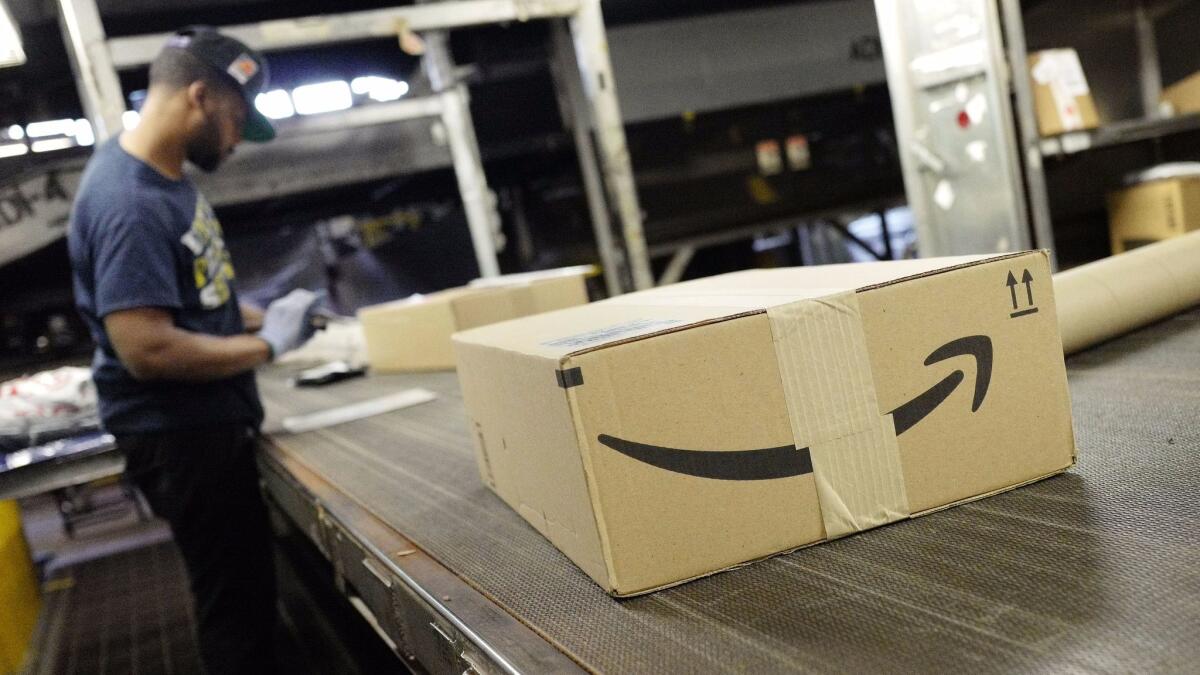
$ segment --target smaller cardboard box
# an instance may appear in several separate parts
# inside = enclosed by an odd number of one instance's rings
[[[1030,54],[1028,60],[1032,82],[1035,110],[1039,132],[1043,136],[1053,136],[1072,131],[1093,129],[1099,126],[1099,116],[1076,51],[1068,48],[1047,50]]]
[[[376,372],[412,372],[455,369],[455,361],[451,338],[455,332],[507,320],[587,303],[589,299],[585,279],[581,273],[500,286],[460,287],[363,308],[357,312],[365,338],[368,364]]]
[[[1108,207],[1110,219],[1110,240],[1113,253],[1118,254],[1148,244],[1182,235],[1200,228],[1200,176],[1151,181],[1110,193],[1108,200]]]
[[[747,271],[692,281],[455,334],[458,371],[482,481],[608,592],[621,596],[648,592],[770,556],[976,499],[1061,472],[1073,464],[1075,451],[1066,376],[1047,254],[1032,253]]]
[[[1164,89],[1161,96],[1161,101],[1169,105],[1173,115],[1182,115],[1200,112],[1200,71]]]

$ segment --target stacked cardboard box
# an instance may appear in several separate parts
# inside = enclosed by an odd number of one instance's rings
[[[1164,89],[1162,93],[1161,100],[1170,107],[1172,114],[1181,115],[1200,112],[1200,71]]]
[[[1122,253],[1137,247],[1185,234],[1200,228],[1200,175],[1146,182],[1111,193],[1108,200],[1108,207],[1110,219],[1110,239],[1113,254]]]
[[[1069,132],[1096,128],[1099,124],[1099,118],[1093,98],[1077,54],[1074,49],[1053,49],[1030,54],[1028,60],[1033,88],[1034,102],[1039,132],[1043,136],[1051,136]]]
[[[582,273],[496,286],[461,287],[364,308],[358,312],[365,338],[368,363],[376,372],[403,372],[453,369],[456,365],[450,337],[454,332],[511,319],[582,304],[588,302],[586,281]]]

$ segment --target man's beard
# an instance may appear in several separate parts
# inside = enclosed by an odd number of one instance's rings
[[[201,129],[188,143],[186,149],[186,157],[193,164],[205,172],[210,173],[216,170],[224,158],[221,151],[220,130],[218,124],[212,118],[206,117],[205,124]]]

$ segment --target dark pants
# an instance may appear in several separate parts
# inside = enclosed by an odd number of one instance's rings
[[[168,522],[184,560],[193,593],[201,654],[206,670],[213,675],[228,673],[263,673],[275,671],[272,637],[276,621],[276,594],[270,525],[259,488],[252,430],[244,426],[229,426],[177,432],[120,436],[116,440],[127,458],[127,471],[156,514]]]

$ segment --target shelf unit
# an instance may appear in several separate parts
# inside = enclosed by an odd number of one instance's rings
[[[1073,132],[1041,139],[1039,145],[1043,157],[1048,158],[1060,157],[1112,146],[1149,140],[1164,139],[1173,135],[1192,131],[1200,130],[1200,113],[1191,113],[1186,115],[1166,118],[1151,118],[1128,120],[1105,125],[1097,129]]]
[[[433,99],[396,108],[415,120],[439,115],[451,156],[481,277],[498,276],[497,250],[501,242],[496,200],[486,180],[470,111],[468,92],[451,57],[447,30],[538,20],[550,21],[555,38],[552,59],[560,72],[572,113],[571,121],[598,248],[610,294],[653,286],[636,188],[615,87],[600,0],[445,0],[437,2],[220,27],[223,32],[262,52],[281,51],[332,43],[394,37],[409,31],[422,33],[426,46],[423,63],[435,94]],[[99,141],[118,132],[126,105],[117,70],[142,67],[151,62],[169,34],[150,34],[110,38],[105,31],[96,0],[57,0],[63,35],[84,108]],[[613,233],[614,222],[621,228],[620,248]]]
[[[1195,35],[1200,26],[1200,0],[943,0],[919,3],[908,0],[875,0],[906,192],[914,217],[921,256],[1003,253],[1035,247],[1050,250],[1052,266],[1077,264],[1109,255],[1106,193],[1122,186],[1124,175],[1164,162],[1200,158],[1200,115],[1163,116],[1159,105],[1164,83],[1171,84],[1200,70],[1200,50],[1195,49]],[[1077,52],[1101,121],[1099,128],[1044,139],[1039,133],[1028,54],[1068,46]]]
[[[1000,0],[1013,82],[1014,105],[1031,225],[1036,245],[1056,251],[1067,266],[1107,255],[1107,218],[1104,195],[1120,186],[1123,175],[1164,161],[1200,159],[1200,113],[1164,117],[1158,107],[1164,81],[1170,83],[1200,68],[1200,56],[1195,50],[1160,44],[1160,37],[1200,29],[1200,0],[1128,0],[1123,2],[1089,3],[1078,0],[1031,2]],[[1101,127],[1044,138],[1037,133],[1026,55],[1039,49],[1075,47],[1101,117]]]

